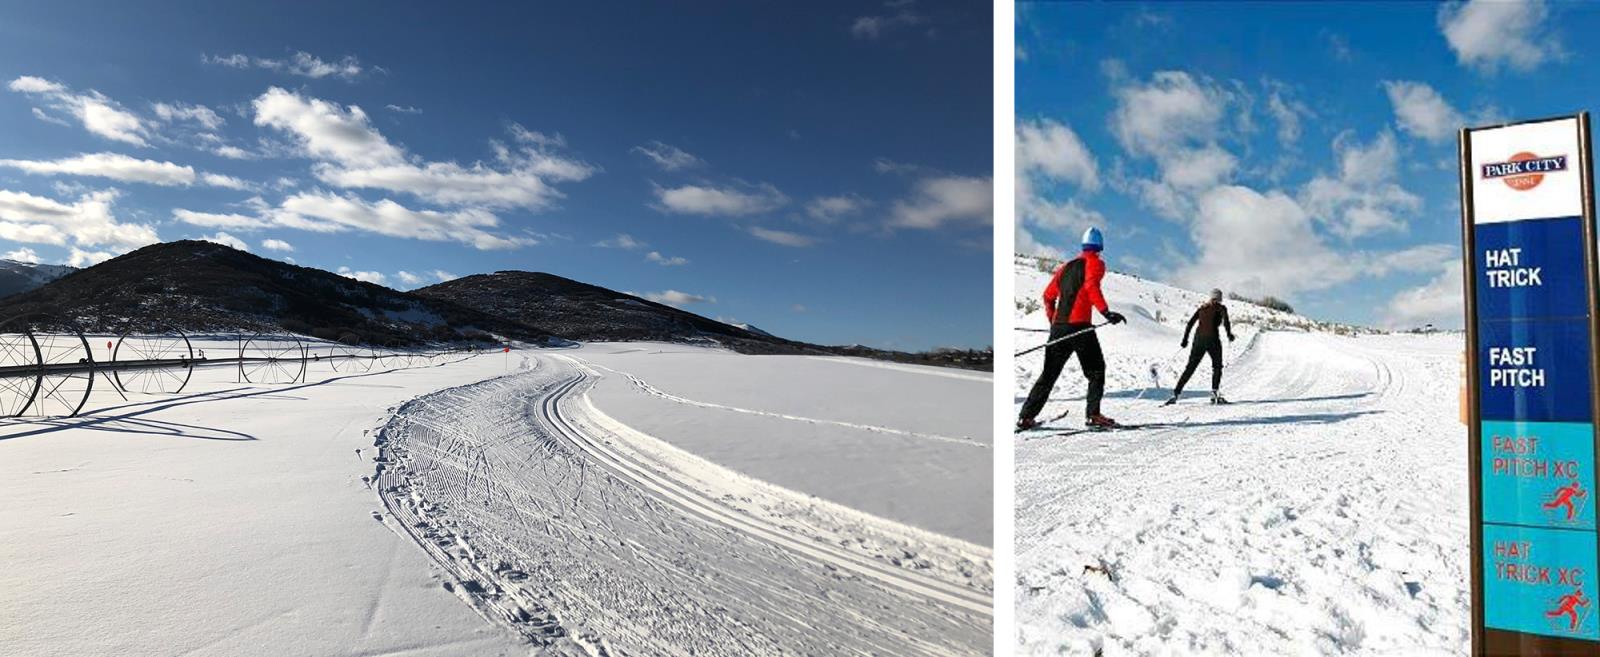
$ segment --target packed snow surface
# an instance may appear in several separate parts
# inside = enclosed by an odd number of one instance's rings
[[[992,442],[972,424],[929,425],[869,407],[859,376],[882,376],[890,388],[944,397],[932,402],[985,415],[984,375],[836,359],[743,357],[712,349],[632,344],[432,358],[385,358],[366,371],[312,362],[304,384],[239,383],[234,368],[199,368],[181,395],[129,394],[126,401],[100,381],[83,417],[0,422],[0,558],[0,645],[27,655],[183,654],[216,655],[830,654],[862,652],[915,655],[984,654],[991,636],[992,563],[987,524],[956,500],[990,502]],[[918,489],[899,490],[908,477],[949,477],[948,510],[939,514]],[[822,477],[780,478],[784,461],[794,468],[836,467],[837,487]],[[237,353],[237,344],[219,340],[199,343],[214,357]],[[632,424],[643,412],[666,423],[648,430]],[[781,403],[742,388],[762,382]],[[852,459],[870,459],[878,471],[849,468]],[[667,351],[680,360],[657,369]]]
[[[1228,345],[1222,392],[1234,405],[1209,405],[1209,363],[1202,363],[1180,404],[1162,408],[1186,353],[1178,349],[1184,323],[1203,295],[1112,273],[1103,285],[1107,299],[1131,321],[1100,331],[1110,368],[1104,412],[1122,422],[1150,427],[1106,433],[1081,432],[1084,383],[1075,363],[1069,363],[1043,417],[1070,412],[1052,431],[1020,433],[1016,444],[1017,651],[1029,655],[1184,655],[1205,654],[1386,655],[1465,654],[1469,647],[1469,568],[1466,433],[1457,418],[1460,335],[1342,335],[1291,316],[1230,301],[1238,341]],[[1018,327],[1044,327],[1044,317],[1029,305],[1049,276],[1028,261],[1017,265]],[[1042,362],[1042,352],[1020,357],[1014,373],[1018,408]],[[1043,335],[1019,331],[1019,346],[1043,342]]]

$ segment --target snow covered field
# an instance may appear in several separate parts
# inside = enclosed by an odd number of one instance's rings
[[[86,417],[0,423],[0,563],[0,646],[29,655],[185,654],[234,655],[785,654],[872,650],[880,654],[983,654],[990,646],[992,570],[987,512],[992,493],[985,375],[833,359],[743,357],[707,349],[631,344],[436,359],[407,369],[343,373],[312,363],[308,383],[270,386],[236,382],[231,368],[199,369],[181,396],[117,395],[98,384]],[[916,391],[951,419],[942,425],[875,410],[867,397],[878,384]],[[900,490],[908,481],[945,476],[940,500],[926,499],[934,487]],[[785,476],[786,467],[834,467],[833,477]],[[664,350],[680,360],[658,368]]]
[[[1104,412],[1126,423],[1172,423],[1167,427],[1075,435],[1023,434],[1017,438],[1017,644],[1020,654],[1127,655],[1255,654],[1464,654],[1469,649],[1466,430],[1456,421],[1460,335],[1344,335],[1284,326],[1309,322],[1235,302],[1229,305],[1240,340],[1228,346],[1223,390],[1236,404],[1212,407],[1201,399],[1209,387],[1209,365],[1203,362],[1180,405],[1160,408],[1182,363],[1177,349],[1184,323],[1202,295],[1126,276],[1109,275],[1104,288],[1112,307],[1128,314],[1131,323],[1101,331],[1110,368]],[[1071,410],[1061,428],[1081,427],[1083,379],[1070,363],[1045,415]],[[1020,306],[1042,289],[1048,275],[1019,261],[1016,280]],[[1021,358],[1014,373],[1018,407],[1042,360],[1037,353]],[[1019,327],[1044,326],[1042,313],[1018,310]],[[1152,363],[1162,388],[1150,390]]]

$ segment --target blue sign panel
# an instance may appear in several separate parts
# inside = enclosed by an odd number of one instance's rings
[[[1569,320],[1479,321],[1477,364],[1480,384],[1481,416],[1484,420],[1543,422],[1592,422],[1588,319],[1579,318]]]
[[[1592,568],[1596,562],[1596,534],[1591,531],[1577,531],[1486,524],[1482,527],[1484,551],[1483,573],[1485,608],[1484,625],[1491,628],[1535,634],[1600,641],[1600,623],[1597,619]]]
[[[1585,423],[1533,423],[1484,421],[1481,432],[1483,521],[1489,522],[1571,529],[1592,529],[1596,528],[1594,506],[1593,425]]]
[[[1475,226],[1476,290],[1479,317],[1509,319],[1562,317],[1571,318],[1587,314],[1586,287],[1582,243],[1582,220],[1580,216],[1482,224]]]

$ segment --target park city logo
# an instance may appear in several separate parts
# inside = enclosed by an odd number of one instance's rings
[[[1482,164],[1482,178],[1486,180],[1500,178],[1511,188],[1518,191],[1528,191],[1538,186],[1543,180],[1546,174],[1567,170],[1567,155],[1546,156],[1542,157],[1526,151],[1511,155],[1507,161]]]

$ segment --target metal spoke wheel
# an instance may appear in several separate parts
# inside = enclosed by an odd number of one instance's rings
[[[42,360],[39,349],[28,322],[19,318],[12,318],[0,323],[0,417],[17,417],[27,411],[36,398],[41,382],[39,366]]]
[[[41,369],[38,393],[33,404],[27,414],[48,417],[69,417],[77,415],[86,403],[93,388],[95,365],[90,346],[76,322],[69,319],[45,316],[34,316],[30,322],[30,329],[40,357]]]
[[[286,334],[257,334],[249,339],[241,346],[240,359],[240,372],[245,382],[264,384],[279,384],[300,382],[306,373],[308,356],[303,342],[295,336]]]
[[[160,394],[175,394],[184,389],[192,376],[194,359],[193,346],[183,332],[174,329],[152,334],[136,334],[130,331],[119,337],[112,354],[112,376],[118,387],[129,393]],[[118,363],[128,361],[155,361],[154,366],[125,369],[114,367]]]
[[[348,373],[361,373],[370,371],[375,359],[370,349],[360,346],[340,344],[335,344],[328,348],[328,356],[332,369],[337,372]]]

